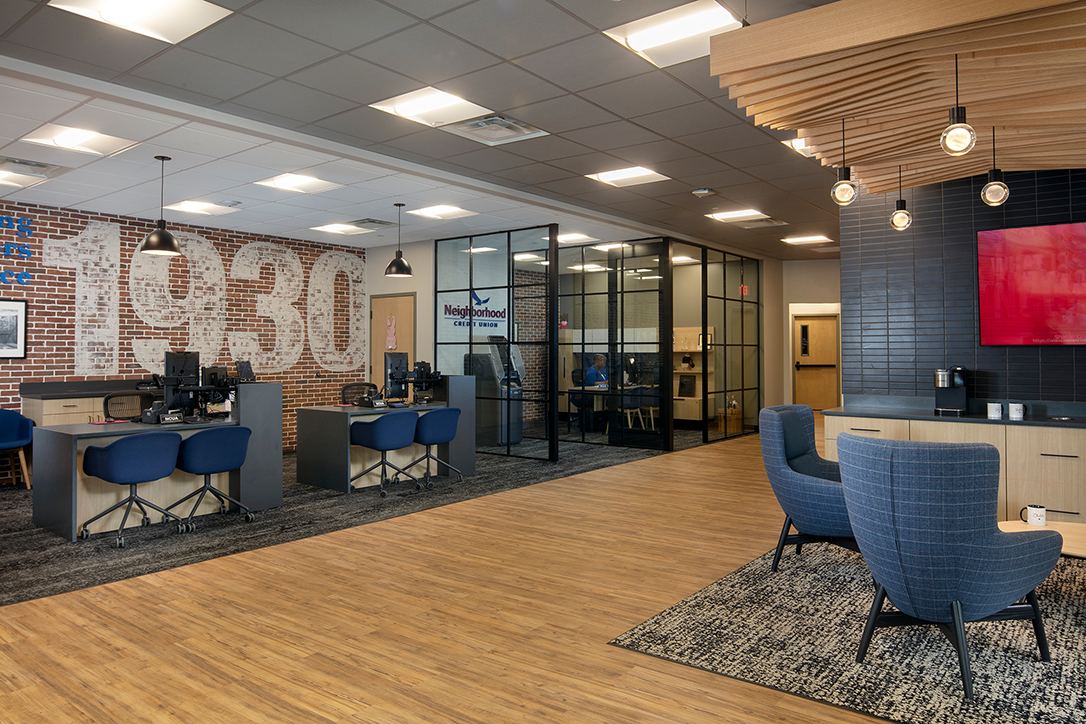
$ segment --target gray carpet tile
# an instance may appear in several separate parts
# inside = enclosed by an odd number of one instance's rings
[[[389,497],[381,499],[374,488],[346,494],[297,484],[293,453],[284,454],[284,499],[281,507],[256,513],[255,521],[247,524],[237,513],[205,515],[196,519],[197,531],[182,535],[172,526],[126,527],[124,550],[113,548],[115,537],[111,532],[99,532],[87,541],[72,542],[32,525],[32,492],[12,485],[0,485],[0,606],[97,585],[356,526],[647,457],[658,453],[652,451],[562,442],[559,462],[492,455],[477,455],[477,473],[460,482],[448,477],[434,477],[435,489],[418,492],[410,482],[389,487]]]
[[[1052,662],[1041,662],[1030,621],[967,622],[966,633],[974,676],[974,702],[965,701],[955,650],[935,626],[914,626],[876,630],[865,662],[857,665],[855,656],[873,594],[873,581],[860,555],[826,544],[805,544],[801,557],[787,552],[777,574],[769,572],[772,551],[676,604],[610,642],[615,645],[786,692],[906,724],[1007,724],[1083,722],[1086,708],[1086,561],[1062,557],[1053,574],[1037,590],[1051,649]]]

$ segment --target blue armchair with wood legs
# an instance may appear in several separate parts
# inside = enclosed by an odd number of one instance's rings
[[[762,408],[759,417],[759,428],[764,465],[775,495],[786,516],[771,567],[776,572],[785,547],[795,544],[797,555],[801,553],[803,543],[828,542],[853,550],[857,549],[850,525],[837,463],[820,457],[815,446],[813,410],[804,404]],[[794,526],[796,533],[789,533]]]
[[[1063,540],[1058,532],[1046,529],[1004,534],[997,525],[1000,454],[993,445],[964,443],[936,443],[875,439],[843,434],[837,440],[846,503],[856,539],[877,586],[860,644],[856,662],[864,660],[875,628],[908,625],[936,624],[957,650],[966,698],[972,700],[973,690],[964,622],[1018,619],[1031,620],[1043,662],[1051,660],[1035,588],[1049,576],[1060,556]],[[896,610],[882,610],[887,598]]]

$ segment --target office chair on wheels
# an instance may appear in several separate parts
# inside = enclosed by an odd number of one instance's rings
[[[118,420],[125,420],[133,422],[140,422],[143,410],[151,407],[155,399],[154,393],[146,392],[134,392],[119,392],[107,394],[103,400],[103,413],[107,421]]]
[[[185,472],[204,476],[204,485],[166,508],[172,509],[194,497],[199,496],[184,522],[187,533],[196,529],[193,519],[205,496],[209,493],[220,501],[220,514],[228,511],[227,503],[233,503],[244,514],[246,522],[252,522],[256,516],[238,500],[211,485],[211,475],[241,468],[247,456],[247,447],[251,432],[250,428],[238,426],[228,426],[202,430],[184,439],[178,453],[176,467]]]
[[[387,451],[405,448],[413,443],[419,416],[417,412],[409,410],[398,410],[376,416],[375,420],[367,422],[361,421],[352,423],[350,429],[351,444],[380,451],[381,459],[355,476],[351,477],[348,492],[354,492],[353,482],[380,466],[380,497],[388,497],[384,486],[398,481],[399,475],[389,479],[386,468],[390,467],[414,481],[418,487],[419,479],[387,460]]]
[[[415,429],[414,442],[425,446],[426,450],[425,454],[405,467],[408,470],[425,460],[426,464],[426,471],[423,479],[427,490],[434,487],[431,480],[430,461],[443,465],[457,474],[457,481],[463,481],[463,475],[461,471],[447,462],[441,460],[432,454],[432,445],[449,443],[456,436],[458,421],[461,412],[460,408],[451,407],[434,409],[420,416]],[[416,483],[418,491],[423,488],[423,483]]]
[[[380,398],[380,390],[376,384],[369,382],[362,382],[360,383],[351,383],[344,385],[341,389],[341,403],[345,405],[358,405],[361,398]]]
[[[127,497],[82,524],[79,538],[86,541],[91,535],[89,526],[97,520],[119,508],[125,507],[125,512],[117,532],[116,545],[119,549],[125,547],[123,532],[133,505],[139,508],[143,516],[141,521],[143,526],[151,524],[147,508],[155,509],[166,518],[176,521],[179,534],[188,530],[179,517],[139,496],[136,489],[139,484],[166,478],[174,471],[182,436],[176,432],[158,431],[132,435],[120,439],[104,447],[92,446],[85,450],[83,460],[83,470],[86,474],[117,485],[128,485],[130,489]]]

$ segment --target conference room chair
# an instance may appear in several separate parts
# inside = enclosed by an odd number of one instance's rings
[[[90,525],[104,516],[124,506],[124,515],[117,530],[116,547],[125,548],[123,532],[133,505],[137,506],[143,515],[141,522],[144,527],[151,523],[147,508],[159,511],[165,519],[177,521],[178,532],[185,532],[186,528],[179,517],[139,496],[137,492],[138,485],[168,477],[175,469],[182,436],[177,432],[157,431],[127,436],[105,446],[90,446],[84,452],[82,468],[85,474],[113,484],[130,486],[128,496],[82,524],[79,539],[86,540],[91,536]]]
[[[0,450],[8,451],[9,466],[11,471],[13,484],[17,484],[16,476],[15,457],[17,453],[25,487],[29,490],[32,486],[32,473],[27,463],[25,452],[25,448],[32,443],[34,422],[13,410],[0,409]]]
[[[764,465],[774,493],[786,516],[770,569],[776,572],[785,547],[795,545],[797,555],[801,554],[803,544],[815,542],[828,542],[854,551],[858,549],[850,524],[842,487],[838,463],[824,459],[818,454],[815,443],[813,410],[804,404],[762,408],[759,418],[759,428]]]
[[[341,389],[341,402],[345,405],[358,405],[360,399],[366,397],[373,398],[379,396],[379,389],[376,384],[368,382],[363,382],[359,383],[351,383],[344,385]]]
[[[425,454],[407,466],[404,470],[408,470],[425,460],[426,470],[423,480],[427,489],[432,489],[430,463],[431,459],[437,464],[443,465],[457,474],[457,481],[463,481],[463,475],[461,471],[447,462],[441,460],[432,454],[432,446],[450,442],[456,437],[458,421],[461,414],[460,408],[452,407],[434,409],[420,416],[417,422],[414,437],[414,443],[425,446]],[[422,489],[423,483],[417,483],[417,489]]]
[[[838,436],[838,450],[845,497],[855,537],[877,586],[856,657],[857,664],[864,661],[875,628],[911,625],[936,625],[956,649],[966,699],[973,700],[973,683],[964,624],[970,621],[1031,620],[1042,662],[1051,660],[1035,588],[1047,578],[1060,558],[1062,536],[1053,529],[1005,533],[998,528],[999,452],[989,444],[921,442],[865,438],[845,433]],[[883,611],[887,598],[894,609]]]
[[[175,465],[179,470],[204,477],[203,485],[169,506],[166,510],[171,510],[196,496],[196,501],[184,522],[185,529],[190,532],[196,529],[193,519],[205,497],[209,493],[220,502],[219,512],[224,514],[229,511],[228,503],[234,504],[244,515],[247,522],[254,521],[255,515],[239,501],[211,485],[211,475],[240,469],[245,462],[251,429],[243,426],[224,426],[201,430],[182,440]]]
[[[125,392],[108,393],[103,400],[103,411],[106,421],[119,420],[137,422],[141,421],[142,411],[150,407],[156,398],[152,392]]]
[[[646,389],[642,386],[636,386],[623,389],[620,399],[620,410],[625,413],[627,428],[633,428],[632,418],[635,412],[640,423],[641,429],[646,429],[644,419],[641,413],[641,409],[644,404],[643,400]]]
[[[348,492],[353,492],[354,488],[353,482],[380,466],[380,498],[388,496],[384,485],[399,482],[399,474],[390,479],[387,474],[387,468],[391,468],[415,482],[418,489],[419,481],[414,476],[387,460],[387,452],[405,448],[414,442],[415,431],[419,416],[417,412],[409,410],[397,410],[378,415],[371,421],[358,421],[351,424],[350,431],[351,445],[358,446],[380,451],[381,455],[380,460],[351,478]]]
[[[569,390],[567,393],[567,433],[570,432],[573,422],[575,419],[584,431],[584,418],[585,412],[584,407],[586,403],[584,392],[579,391]],[[588,414],[592,413],[592,409],[588,409]]]
[[[660,401],[660,390],[659,386],[645,387],[642,396],[642,410],[647,411],[649,419],[649,430],[655,430],[655,426],[654,415],[659,411]]]

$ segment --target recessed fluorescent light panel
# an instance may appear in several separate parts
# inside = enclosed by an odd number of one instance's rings
[[[472,254],[496,251],[498,249],[491,247],[487,247],[473,247],[469,249],[465,249],[459,250],[464,253],[468,253]]]
[[[567,233],[565,234],[558,234],[557,239],[558,243],[573,243],[598,241],[598,238],[591,237],[580,233]],[[545,236],[543,240],[548,240]]]
[[[514,255],[514,259],[518,261],[524,261],[539,260],[544,258],[540,256],[535,254],[529,253],[518,253]]]
[[[617,187],[623,187],[666,180],[670,178],[640,166],[587,175],[586,177]]]
[[[454,206],[442,205],[438,205],[421,209],[409,211],[407,213],[431,219],[444,220],[455,219],[475,215],[477,214]]]
[[[335,223],[317,227],[311,227],[311,230],[343,235],[354,235],[368,233],[372,233],[374,229],[363,228],[350,223]]]
[[[137,145],[135,141],[107,135],[84,129],[51,124],[46,124],[19,140],[40,145],[63,148],[81,153],[103,156],[109,156]]]
[[[719,221],[728,222],[748,221],[752,220],[769,218],[767,215],[752,209],[745,209],[736,211],[715,213],[705,215],[708,217]]]
[[[741,28],[744,24],[714,0],[698,0],[698,1],[656,14],[643,19],[604,31],[606,35],[659,67],[665,67],[708,55],[710,51],[710,36]]]
[[[816,243],[831,242],[832,240],[825,236],[816,236],[794,237],[781,239],[782,242],[793,244],[811,244]]]
[[[311,176],[289,173],[260,181],[254,183],[258,185],[300,193],[315,194],[341,187],[341,185],[319,179]]]
[[[813,150],[807,146],[804,138],[797,138],[795,139],[780,141],[785,145],[791,148],[805,157],[813,157]]]
[[[609,243],[611,244],[597,245],[590,248],[601,251],[609,251],[613,249],[622,248],[627,248],[629,245],[625,243]]]
[[[421,89],[370,105],[370,107],[432,127],[437,127],[493,113],[490,109],[471,103],[459,97],[431,87]]]
[[[226,206],[222,206],[211,203],[188,200],[164,207],[166,209],[181,212],[198,214],[203,215],[222,215],[232,213],[240,209]]]
[[[495,146],[522,140],[549,135],[547,132],[518,120],[493,113],[441,126],[441,130],[491,146]]]
[[[169,43],[175,44],[230,15],[231,11],[203,0],[50,0],[49,5],[64,10],[107,24]]]

